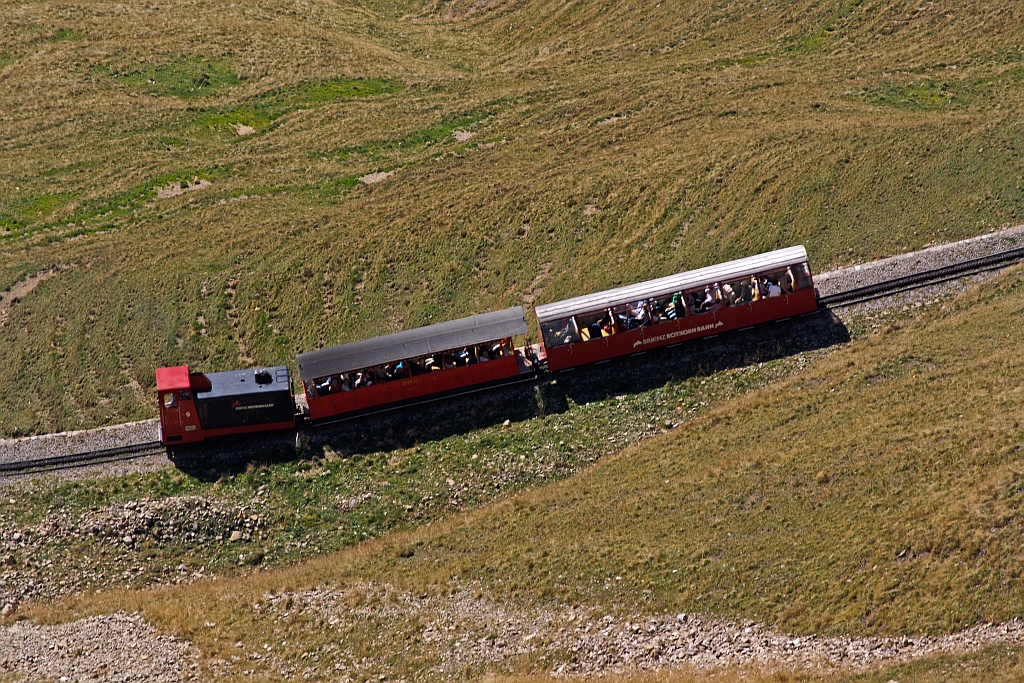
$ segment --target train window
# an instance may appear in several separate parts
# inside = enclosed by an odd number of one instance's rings
[[[683,297],[681,292],[677,292],[670,295],[655,298],[651,300],[651,305],[652,317],[657,317],[654,323],[674,320],[685,316],[685,307],[683,303]]]
[[[598,339],[602,337],[602,328],[611,320],[608,311],[601,311],[599,312],[589,313],[576,316],[576,325],[582,340],[587,341],[594,339]]]
[[[574,319],[570,317],[555,321],[545,323],[541,325],[541,330],[546,347],[551,348],[574,343],[580,340],[579,334]]]
[[[813,286],[813,282],[807,264],[803,263],[790,268],[795,278],[796,290],[802,290]]]
[[[716,283],[702,288],[686,292],[684,296],[687,308],[692,316],[719,310],[724,307],[721,294]]]
[[[759,279],[762,293],[765,298],[771,298],[793,292],[793,281],[792,277],[787,269],[762,275]]]
[[[649,325],[651,320],[648,301],[640,300],[635,302],[620,305],[613,308],[612,311],[614,318],[619,330],[625,331],[630,330],[634,330]]]
[[[180,400],[183,401],[188,401],[192,399],[190,391],[181,391],[180,394]]]
[[[740,280],[731,282],[722,285],[721,290],[724,301],[729,305],[741,305],[749,303],[754,300],[754,291],[751,277]]]
[[[163,395],[163,407],[167,409],[172,409],[177,407],[177,402],[176,397],[174,393],[167,393]]]
[[[307,398],[316,398],[316,385],[314,380],[307,380],[303,382],[304,390]]]

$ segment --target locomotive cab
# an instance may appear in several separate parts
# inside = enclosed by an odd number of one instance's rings
[[[161,426],[161,440],[166,445],[200,442],[207,438],[281,429],[295,428],[295,405],[291,390],[290,374],[286,366],[212,373],[190,373],[187,366],[157,369],[157,388]]]

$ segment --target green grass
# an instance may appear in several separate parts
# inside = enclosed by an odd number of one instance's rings
[[[204,59],[193,56],[179,56],[164,56],[163,61],[155,63],[149,61],[116,67],[98,67],[97,72],[116,80],[119,85],[134,92],[147,94],[156,97],[172,97],[186,99],[209,97],[220,94],[224,90],[238,85],[244,81],[234,72],[235,67],[231,58],[223,57]]]
[[[340,79],[306,82],[268,92],[243,101],[240,105],[231,109],[208,109],[200,113],[194,125],[213,129],[223,133],[233,133],[231,127],[240,124],[252,127],[258,133],[269,131],[281,123],[282,118],[297,110],[319,107],[327,104],[397,92],[401,88],[397,84],[377,79]]]

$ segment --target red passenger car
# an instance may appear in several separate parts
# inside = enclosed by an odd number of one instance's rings
[[[796,246],[649,281],[535,307],[541,333],[541,357],[546,359],[549,370],[556,371],[750,326],[817,310],[817,302],[806,252],[803,246]]]
[[[297,355],[297,362],[312,421],[322,420],[376,407],[449,392],[467,387],[503,381],[534,369],[513,346],[513,338],[528,332],[522,306],[509,309],[423,327]]]
[[[288,368],[283,366],[213,373],[190,373],[187,365],[156,369],[156,377],[161,425],[161,442],[166,445],[197,443],[207,438],[291,428],[295,428],[295,407]]]

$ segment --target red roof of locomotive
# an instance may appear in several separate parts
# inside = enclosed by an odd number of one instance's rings
[[[156,369],[156,375],[157,391],[163,391],[186,390],[190,389],[190,380],[188,366],[182,366]]]

